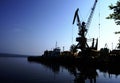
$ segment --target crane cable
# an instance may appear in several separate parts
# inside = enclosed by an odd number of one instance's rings
[[[71,43],[72,43],[71,45],[73,45],[73,29],[74,27],[72,24],[72,39]]]
[[[99,25],[98,23],[99,31],[99,39],[100,37],[100,26],[101,28],[100,19],[100,0],[98,4],[99,6],[99,16],[98,14],[99,18]]]
[[[98,25],[99,33],[98,37],[100,41],[100,34],[101,24],[101,18],[100,20],[101,15],[100,10],[101,9],[100,6],[101,8],[100,4],[100,0],[99,0],[98,5]],[[100,45],[100,42],[99,43],[98,49]]]

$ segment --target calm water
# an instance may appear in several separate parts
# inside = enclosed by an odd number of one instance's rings
[[[10,57],[12,58],[1,57],[0,60],[0,83],[120,83],[120,75],[110,74],[106,72],[103,72],[97,69],[98,70],[91,69],[87,69],[90,71],[83,71],[85,70],[79,71],[77,71],[79,70],[74,68],[76,67],[72,66],[60,66],[56,64],[54,65],[43,64],[32,62],[30,62],[26,59],[28,58],[16,58]]]

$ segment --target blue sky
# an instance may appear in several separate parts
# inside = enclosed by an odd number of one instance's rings
[[[72,25],[73,18],[75,10],[79,7],[79,12],[80,20],[86,22],[87,19],[89,15],[94,2],[94,0],[0,0],[0,52],[3,53],[15,53],[20,54],[35,55],[39,55],[43,54],[44,50],[48,49],[49,50],[53,49],[57,40],[58,46],[62,49],[63,45],[65,48],[65,50],[69,50],[70,45],[73,43],[74,44],[78,44],[75,40],[76,36],[77,38],[78,29],[76,25]],[[111,49],[113,42],[113,48],[115,47],[117,42],[118,42],[119,35],[115,35],[114,32],[118,30],[120,30],[119,28],[120,27],[115,25],[114,20],[109,20],[105,19],[111,11],[109,10],[108,5],[116,3],[116,0],[100,0],[97,4],[91,24],[88,33],[87,37],[90,38],[92,37],[99,38],[99,49],[103,47],[104,47],[105,43],[107,43],[109,48]],[[99,18],[100,20],[100,30],[98,25],[99,23]],[[100,13],[100,19],[99,16],[99,11]],[[72,39],[73,36],[73,41]]]

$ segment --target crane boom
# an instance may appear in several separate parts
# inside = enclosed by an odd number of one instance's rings
[[[77,19],[77,25],[79,29],[79,31],[80,31],[82,24],[81,26],[81,22],[78,14],[79,8],[77,8],[77,10],[75,12],[73,22],[72,24],[74,24],[76,19]]]
[[[80,24],[81,26],[81,24],[78,13],[79,9],[78,7],[77,10],[75,12],[73,22],[72,24],[74,24],[76,18],[79,25]]]
[[[95,0],[94,4],[91,10],[91,12],[87,21],[86,26],[87,32],[88,30],[90,25],[93,15],[96,5],[98,0]]]
[[[81,22],[80,21],[78,14],[79,8],[76,9],[78,10],[76,10],[74,15],[73,24],[74,24],[76,18],[77,18],[77,22]]]

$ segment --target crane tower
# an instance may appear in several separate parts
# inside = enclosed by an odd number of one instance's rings
[[[87,44],[87,40],[86,35],[88,31],[90,25],[93,15],[97,2],[97,0],[95,0],[95,1],[91,10],[91,12],[88,19],[86,23],[85,22],[81,22],[78,14],[79,8],[77,8],[77,11],[76,9],[74,16],[72,25],[73,24],[75,23],[75,20],[77,20],[77,24],[79,32],[78,30],[78,34],[80,36],[76,38],[76,41],[79,43],[75,46],[74,50],[79,49],[81,50],[82,54],[85,54],[85,56],[87,52],[88,53],[92,50],[97,50],[98,40],[97,38],[96,41],[96,46],[95,44],[94,46],[95,42],[94,43],[95,39],[93,37],[92,39],[92,46],[91,47]]]

